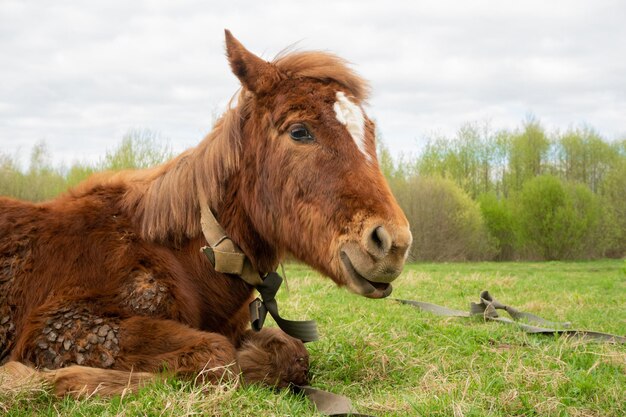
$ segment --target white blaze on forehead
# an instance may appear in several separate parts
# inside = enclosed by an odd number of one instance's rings
[[[368,161],[371,161],[371,157],[366,150],[365,139],[365,121],[363,112],[361,108],[346,97],[346,95],[340,91],[336,93],[337,100],[333,107],[338,121],[343,124],[351,135],[358,148],[366,157]]]

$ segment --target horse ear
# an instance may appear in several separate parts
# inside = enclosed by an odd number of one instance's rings
[[[280,80],[280,76],[278,70],[270,63],[262,59],[250,52],[226,29],[225,31],[226,47],[227,56],[232,70],[244,87],[256,94],[261,94],[270,91],[276,82]]]

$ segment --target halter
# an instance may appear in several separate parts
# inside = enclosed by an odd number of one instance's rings
[[[260,331],[263,325],[268,312],[282,331],[293,337],[305,342],[318,340],[317,324],[313,320],[303,321],[295,321],[283,319],[279,314],[275,296],[283,280],[277,272],[273,271],[263,275],[254,268],[250,260],[245,254],[228,236],[213,214],[208,205],[204,193],[199,189],[201,220],[201,226],[203,234],[209,246],[202,247],[201,250],[206,256],[217,272],[235,275],[256,289],[261,296],[249,303],[251,326],[255,331]]]

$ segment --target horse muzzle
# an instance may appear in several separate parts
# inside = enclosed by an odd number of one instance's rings
[[[391,294],[392,290],[391,282],[395,280],[401,273],[412,241],[412,236],[408,227],[393,227],[380,224],[376,224],[366,227],[359,241],[347,241],[339,248],[339,255],[347,286],[355,293],[371,298],[384,298]]]

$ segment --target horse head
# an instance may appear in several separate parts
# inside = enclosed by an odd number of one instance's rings
[[[363,111],[368,89],[367,84],[349,68],[343,60],[333,55],[319,52],[299,52],[286,54],[269,63],[250,52],[226,30],[226,49],[230,66],[242,85],[238,106],[242,108],[240,170],[236,185],[237,193],[256,232],[278,253],[288,252],[357,294],[373,298],[387,297],[392,291],[391,283],[402,271],[412,240],[408,222],[381,173],[376,153],[375,124]]]

